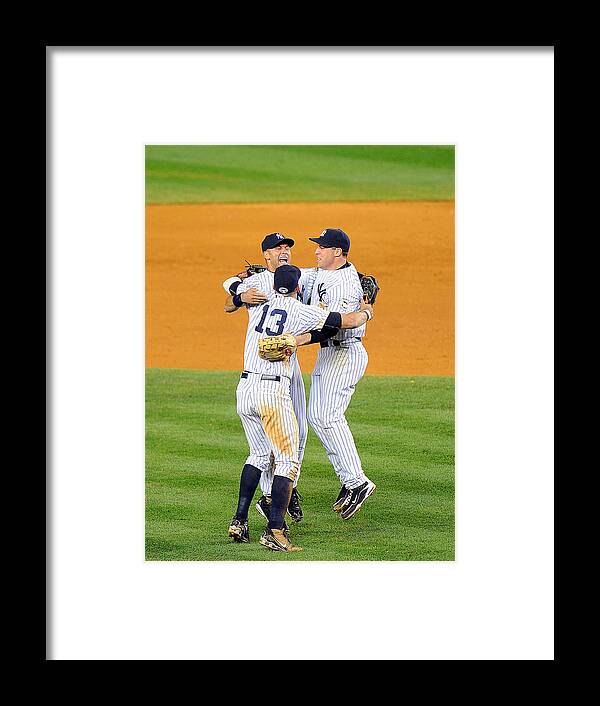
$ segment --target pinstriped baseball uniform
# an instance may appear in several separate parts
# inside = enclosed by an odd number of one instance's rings
[[[361,341],[366,329],[364,325],[355,329],[340,330],[331,340],[324,342],[318,353],[317,360],[311,376],[311,385],[308,408],[308,420],[323,445],[341,483],[351,490],[367,481],[345,414],[356,386],[364,374],[368,361],[368,354]],[[350,262],[335,271],[319,269],[304,297],[312,304],[323,308],[325,312],[337,311],[343,314],[356,311],[360,308],[363,292],[356,269]]]
[[[297,418],[299,433],[299,463],[301,468],[307,441],[308,433],[307,410],[306,393],[299,362],[295,354],[292,358],[292,376],[290,390],[293,408]],[[252,288],[256,288],[270,298],[276,295],[273,288],[274,282],[274,273],[266,270],[244,280],[235,291],[240,294]],[[301,293],[309,286],[317,272],[317,268],[301,268],[301,276],[299,283]],[[260,486],[263,495],[270,495],[273,476],[272,473],[265,472],[261,475]],[[300,474],[300,469],[294,483],[294,487],[297,486]]]
[[[268,470],[270,452],[275,455],[275,475],[281,475],[294,480],[299,473],[299,434],[298,425],[291,398],[291,381],[297,362],[292,360],[278,361],[265,361],[258,356],[258,339],[284,333],[297,335],[322,328],[328,314],[323,309],[304,305],[293,297],[286,297],[273,291],[273,295],[267,303],[249,308],[249,319],[244,352],[244,370],[237,388],[237,411],[241,419],[250,449],[246,462],[264,473]]]

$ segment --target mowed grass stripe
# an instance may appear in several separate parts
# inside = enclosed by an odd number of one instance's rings
[[[425,146],[380,145],[325,145],[259,146],[146,145],[146,204],[185,203],[264,203],[318,201],[451,200],[454,196],[454,146],[435,145]]]
[[[225,535],[236,505],[240,472],[248,452],[246,441],[235,407],[235,391],[239,377],[237,373],[181,370],[148,369],[146,373],[146,559],[151,560],[255,560],[262,561],[369,560],[454,560],[454,378],[365,377],[359,384],[346,414],[366,471],[379,487],[357,516],[345,523],[330,509],[340,487],[318,438],[310,431],[300,482],[305,519],[292,527],[292,539],[305,549],[300,554],[284,555],[264,549],[257,543],[265,523],[252,506],[250,513],[251,544],[235,545]],[[304,375],[308,394],[311,377]]]

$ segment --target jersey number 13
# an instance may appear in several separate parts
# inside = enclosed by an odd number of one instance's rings
[[[269,317],[269,326],[265,329],[263,329],[266,320],[269,313],[269,305],[263,306],[263,313],[259,323],[254,330],[262,334],[263,330],[269,336],[277,336],[283,333],[284,324],[287,318],[287,313],[285,310],[275,309],[272,310]],[[271,329],[272,325],[278,327],[275,331]]]

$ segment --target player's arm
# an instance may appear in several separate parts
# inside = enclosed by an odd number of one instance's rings
[[[248,287],[239,276],[226,279],[223,283],[223,287],[228,293],[224,307],[225,312],[230,313],[234,312],[244,305],[253,306],[267,301],[267,296],[255,287]]]
[[[327,313],[319,308],[306,305],[302,311],[302,322],[305,332],[295,335],[297,346],[301,346],[319,343],[332,337],[342,328],[358,328],[372,318],[372,306],[362,301],[359,311],[343,314],[336,312]]]
[[[232,295],[228,295],[225,301],[224,310],[227,313],[231,313],[237,311],[239,307],[238,307],[234,304],[233,303],[233,297]]]
[[[296,341],[298,347],[322,342],[332,337],[339,332],[340,328],[326,327],[325,326],[320,330],[315,330],[296,336]]]
[[[309,332],[295,336],[296,340],[296,345],[299,347],[316,343],[320,343],[331,338],[338,333],[340,329],[348,329],[360,327],[372,318],[372,306],[366,303],[359,311],[346,314],[341,314],[338,312],[330,312],[321,330],[313,330]]]
[[[298,347],[311,344],[312,343],[311,339],[311,335],[312,331],[307,333],[301,334],[297,336],[295,336],[296,342],[296,344]]]
[[[329,339],[338,333],[340,329],[336,327],[329,327],[324,325],[322,329],[318,330],[313,330],[307,333],[296,336],[297,346],[301,346],[320,343]]]
[[[369,304],[363,301],[359,310],[351,313],[341,314],[338,312],[332,312],[329,316],[334,318],[334,320],[330,321],[328,325],[337,325],[338,317],[340,318],[339,328],[348,329],[357,328],[365,324],[373,318],[373,307]]]

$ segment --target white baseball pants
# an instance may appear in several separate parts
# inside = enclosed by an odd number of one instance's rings
[[[308,421],[323,445],[341,483],[350,489],[357,487],[367,480],[345,414],[356,386],[362,377],[368,364],[368,354],[362,343],[358,342],[336,347],[320,348],[314,371],[311,376],[311,385],[308,408]]]
[[[279,381],[264,379],[266,376],[255,373],[243,373],[237,388],[237,411],[242,423],[248,443],[250,452],[246,462],[264,472],[268,470],[270,453],[273,452],[275,459],[275,475],[281,475],[292,480],[296,479],[299,469],[299,436],[298,425],[290,394],[290,379],[282,376]]]

